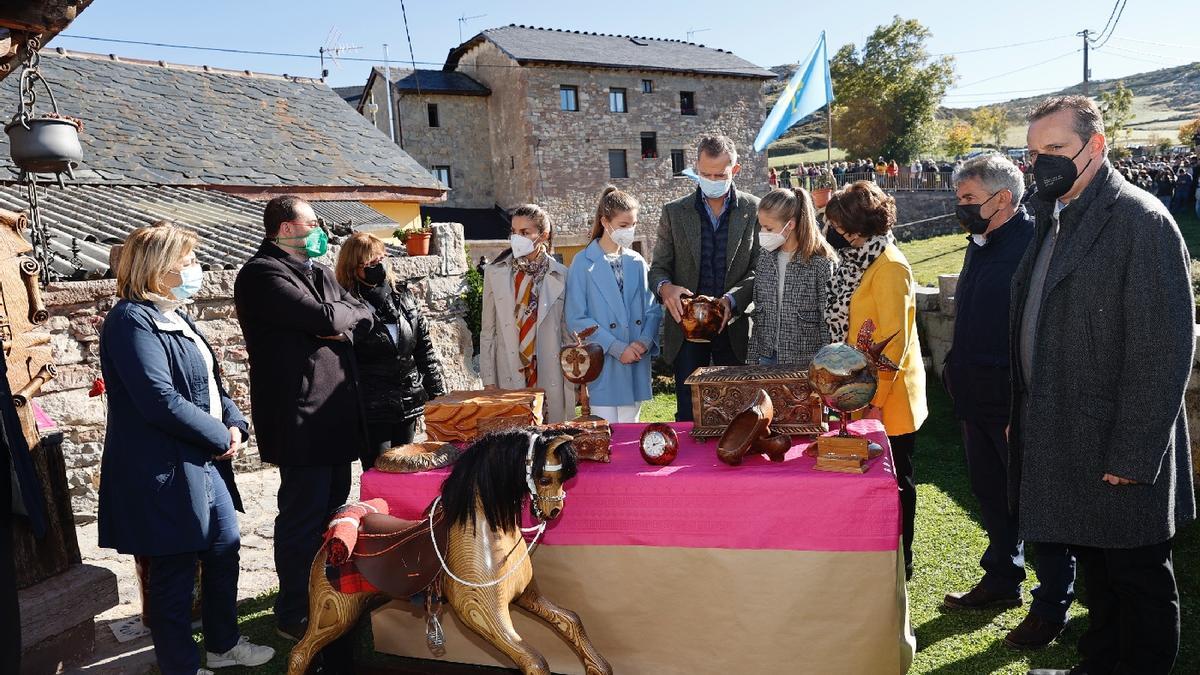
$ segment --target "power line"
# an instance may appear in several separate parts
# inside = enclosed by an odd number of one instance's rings
[[[1193,49],[1200,49],[1200,45],[1187,45],[1171,43],[1166,43],[1139,39],[1124,37],[1116,37],[1117,40],[1131,42],[1176,48]]]
[[[1121,4],[1121,0],[1116,0],[1104,27],[1097,34],[1097,38],[1093,42],[1100,40],[1100,35],[1107,31],[1113,20],[1113,18],[1117,11],[1118,6]]]
[[[965,54],[988,51],[1011,48],[1060,40],[1065,38],[1072,37],[1071,35],[1064,35],[1055,37],[1036,40],[981,48],[950,52],[931,54],[930,57],[935,57]]]
[[[1188,61],[1169,60],[1165,57],[1159,55],[1125,49],[1116,45],[1108,49],[1117,51],[1114,55],[1133,60],[1162,65],[1175,66],[1186,65]]]
[[[1068,57],[1080,52],[1082,49],[1077,49],[1051,58],[1046,60],[993,76],[972,82],[964,85],[960,85],[957,89],[962,89],[993,80],[1030,69]]]
[[[1113,35],[1121,18],[1124,9],[1127,3],[1127,0],[1119,0],[1120,4],[1120,8],[1117,12],[1116,18],[1113,22],[1112,25],[1107,34],[1099,44],[1095,45],[1094,49],[1099,49],[1105,46],[1105,45]]]

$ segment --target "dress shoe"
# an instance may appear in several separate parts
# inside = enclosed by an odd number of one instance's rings
[[[977,585],[969,591],[964,593],[950,593],[945,596],[943,606],[949,609],[974,609],[1019,607],[1022,603],[1020,595],[1000,594],[984,589],[981,585]]]
[[[1045,647],[1057,638],[1065,628],[1065,622],[1051,622],[1031,613],[1015,628],[1004,638],[1005,643],[1011,647],[1019,649],[1037,649]]]
[[[281,623],[277,625],[276,633],[283,638],[295,642],[299,642],[304,636],[306,632],[309,619],[305,618],[300,622],[292,624],[285,624]]]

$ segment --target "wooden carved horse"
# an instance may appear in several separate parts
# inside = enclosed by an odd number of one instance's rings
[[[359,542],[352,557],[359,573],[388,596],[404,599],[431,585],[438,571],[445,571],[444,589],[459,619],[515,662],[525,675],[551,673],[545,658],[521,638],[512,624],[509,607],[512,602],[546,622],[570,643],[590,675],[611,675],[612,669],[591,643],[578,616],[541,596],[534,579],[530,554],[548,521],[560,516],[566,495],[562,485],[576,474],[576,454],[569,435],[559,432],[508,431],[491,434],[476,442],[457,462],[423,521],[412,522],[374,513],[362,519]],[[289,675],[302,675],[318,651],[351,628],[369,603],[380,596],[374,593],[338,593],[325,577],[326,554],[324,547],[314,562],[310,580],[309,631],[290,653]],[[534,517],[539,521],[533,543],[526,545],[519,519],[527,497]]]

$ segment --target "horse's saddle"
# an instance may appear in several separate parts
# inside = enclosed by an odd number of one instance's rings
[[[418,521],[405,520],[388,515],[374,513],[362,517],[358,539],[351,558],[359,573],[374,586],[391,597],[404,598],[421,592],[432,584],[442,570],[433,548],[428,518]],[[444,510],[439,509],[433,516],[433,528],[439,550],[445,555],[449,526],[445,519]]]

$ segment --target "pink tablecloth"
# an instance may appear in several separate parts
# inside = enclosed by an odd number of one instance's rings
[[[863,475],[815,471],[815,460],[801,454],[813,440],[797,438],[784,463],[772,463],[762,456],[748,456],[741,466],[730,467],[716,459],[716,439],[698,443],[689,436],[690,423],[673,424],[680,437],[680,452],[674,464],[662,468],[646,465],[637,447],[644,424],[613,424],[612,464],[581,462],[578,476],[567,484],[568,495],[562,516],[551,524],[541,542],[548,546],[640,546],[815,551],[896,551],[900,528],[898,491],[891,465],[889,446],[881,424],[873,419],[853,422],[850,429],[882,445],[886,450]],[[361,499],[385,498],[393,515],[416,519],[437,494],[448,469],[412,474],[391,474],[370,470],[361,477]]]

